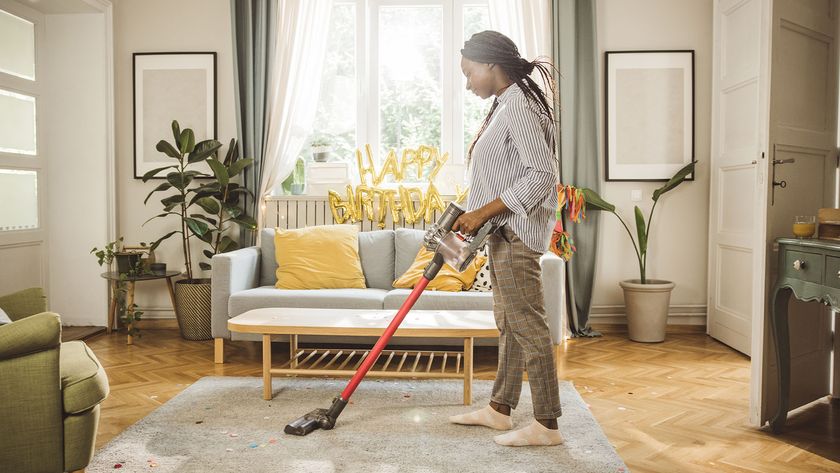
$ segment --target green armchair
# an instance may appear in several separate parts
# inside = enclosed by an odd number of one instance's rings
[[[61,343],[61,326],[58,314],[45,312],[30,315],[31,310],[43,310],[46,304],[41,289],[32,289],[0,298],[0,306],[14,322],[0,327],[0,417],[4,429],[0,439],[0,470],[19,473],[76,471],[86,468],[93,455],[101,403],[109,394],[109,384],[103,368],[87,345],[80,341]]]

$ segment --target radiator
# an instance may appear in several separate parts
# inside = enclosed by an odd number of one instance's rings
[[[264,225],[266,227],[275,227],[283,229],[294,229],[314,226],[335,224],[329,204],[328,196],[276,196],[267,198]],[[408,228],[425,230],[427,226],[436,221],[440,212],[435,210],[428,225],[423,218],[411,225],[406,225],[402,218],[397,222],[393,222],[390,210],[386,212],[385,225],[384,229]],[[364,219],[356,223],[361,231],[368,231],[380,229],[377,222],[369,220],[366,213]],[[442,195],[443,202],[448,202],[455,199],[455,195]]]

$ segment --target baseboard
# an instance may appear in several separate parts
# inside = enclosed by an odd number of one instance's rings
[[[707,322],[707,305],[673,305],[669,307],[669,313],[667,321],[667,325],[690,325],[705,326]],[[591,324],[614,325],[627,325],[625,305],[596,305],[591,308],[589,319]]]
[[[594,330],[603,334],[627,336],[627,328],[626,324],[593,323],[589,326]],[[666,335],[681,334],[695,334],[706,335],[706,329],[705,325],[668,325],[666,328]]]
[[[138,328],[142,330],[145,329],[177,329],[179,328],[177,320],[174,317],[170,318],[149,318],[144,316],[138,323]]]
[[[671,305],[669,309],[667,324],[681,326],[707,326],[707,305]],[[625,305],[597,305],[592,307],[589,320],[590,324],[609,325],[627,325]],[[150,328],[178,328],[174,313],[171,308],[143,308],[144,315],[142,322]]]

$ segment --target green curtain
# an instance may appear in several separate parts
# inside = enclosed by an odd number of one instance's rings
[[[238,137],[243,157],[254,158],[254,164],[243,171],[243,185],[250,190],[257,198],[246,197],[245,208],[249,216],[257,216],[263,162],[267,138],[266,118],[269,105],[267,101],[271,63],[275,56],[275,37],[277,33],[277,18],[278,0],[231,0],[231,8],[236,97],[237,127]],[[240,232],[240,246],[249,246],[255,243],[256,232]]]
[[[560,118],[558,135],[560,139],[559,153],[561,183],[600,190],[600,160],[598,132],[599,117],[598,96],[598,57],[595,0],[553,0],[552,5],[552,50],[561,74],[559,81]],[[590,212],[583,223],[570,225],[567,220],[564,225],[573,237],[577,250],[573,258],[566,265],[566,279],[567,309],[571,333],[575,336],[600,336],[588,326],[597,253],[599,218],[599,212]]]

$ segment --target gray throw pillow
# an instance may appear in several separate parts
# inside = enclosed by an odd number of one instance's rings
[[[12,323],[12,321],[8,315],[1,308],[0,310],[0,325],[4,325],[7,324]]]

